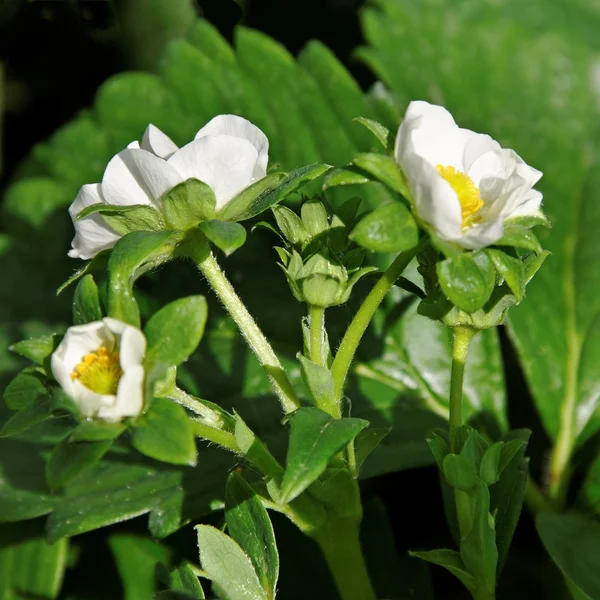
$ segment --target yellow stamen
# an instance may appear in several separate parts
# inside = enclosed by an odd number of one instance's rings
[[[466,173],[459,171],[451,166],[444,166],[440,164],[436,167],[440,174],[451,186],[457,194],[462,210],[462,228],[467,227],[478,220],[476,213],[483,207],[484,203],[481,198],[479,190],[473,181]]]
[[[110,352],[105,346],[101,346],[97,351],[89,353],[82,358],[80,362],[74,369],[70,376],[72,380],[78,379],[83,385],[92,391],[101,394],[108,394],[112,395],[116,394],[119,381],[123,373],[120,366],[119,356],[119,352]]]

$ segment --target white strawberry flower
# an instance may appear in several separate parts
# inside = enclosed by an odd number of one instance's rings
[[[541,217],[542,194],[533,188],[542,176],[541,172],[529,166],[512,150],[503,148],[489,136],[458,127],[452,116],[445,108],[422,101],[410,102],[396,138],[395,158],[408,180],[416,216],[431,226],[440,238],[467,249],[478,249],[491,245],[502,238],[506,221],[520,217]]]
[[[144,367],[143,362],[146,349],[146,338],[140,330],[117,319],[107,317],[99,321],[70,327],[51,358],[51,366],[54,377],[78,408],[82,417],[96,418],[109,422],[116,422],[125,417],[134,417],[140,414],[143,406]]]
[[[68,210],[76,230],[69,256],[89,260],[102,250],[112,248],[121,236],[107,225],[99,214],[91,214],[76,221],[77,215],[88,206],[100,203],[122,206],[135,205],[147,205],[162,210],[161,198],[179,184],[191,178],[199,179],[211,187],[216,197],[216,211],[220,210],[239,193],[266,175],[269,143],[264,133],[257,127],[245,119],[234,115],[221,115],[214,118],[197,133],[194,141],[180,148],[165,134],[153,125],[149,125],[145,132],[141,143],[133,142],[108,163],[101,183],[84,185]]]

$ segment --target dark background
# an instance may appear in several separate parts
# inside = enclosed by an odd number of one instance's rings
[[[0,55],[4,68],[4,118],[2,136],[3,158],[0,186],[6,186],[19,163],[33,146],[90,104],[99,85],[112,74],[137,67],[126,52],[127,39],[119,32],[118,3],[101,0],[6,0],[0,4]],[[374,80],[370,72],[352,58],[352,50],[363,43],[358,14],[363,0],[239,0],[243,7],[230,0],[197,0],[197,11],[212,23],[231,41],[234,27],[238,23],[261,30],[279,41],[295,54],[311,39],[319,39],[334,51],[365,89]],[[404,555],[408,549],[453,546],[445,524],[436,470],[422,469],[377,478],[365,485],[365,496],[372,498],[381,498],[390,515],[399,553]],[[531,518],[524,514],[515,538],[511,560],[501,581],[498,599],[513,597],[542,599],[534,573],[540,566],[526,560],[528,556],[543,556]],[[77,577],[67,576],[67,592],[80,593],[91,587],[116,597],[114,586],[119,586],[117,575],[108,568],[98,569],[96,565],[111,561],[110,554],[94,541],[101,540],[106,533],[101,530],[87,535]],[[521,396],[524,402],[511,402],[511,423],[516,427],[537,423],[537,416],[526,396],[525,386],[508,342],[503,338],[509,394]],[[441,569],[433,568],[436,597],[445,600],[467,598],[467,594],[457,581]],[[293,552],[301,552],[305,541],[281,522],[278,529],[294,540]],[[288,569],[293,560],[282,544],[282,580],[296,578]],[[544,459],[533,447],[534,470],[538,471]],[[543,447],[543,435],[540,428],[536,431],[537,447]],[[145,522],[139,520],[124,526],[145,529]],[[325,597],[316,592],[314,598]]]

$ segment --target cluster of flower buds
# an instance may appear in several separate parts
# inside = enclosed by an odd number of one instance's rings
[[[352,243],[349,239],[349,234],[356,220],[360,199],[351,199],[341,206],[335,215],[328,210],[323,202],[318,200],[308,200],[303,203],[300,212],[300,216],[288,208],[281,206],[274,207],[273,212],[285,247],[276,247],[284,271],[293,294],[300,301],[316,307],[326,308],[344,303],[348,300],[353,287],[363,276],[375,270],[375,267],[362,267],[365,251]]]

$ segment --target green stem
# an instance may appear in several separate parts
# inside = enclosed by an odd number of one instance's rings
[[[241,454],[240,450],[237,443],[234,435],[226,431],[214,427],[200,420],[192,419],[190,421],[194,430],[195,435],[229,450],[237,454]]]
[[[220,268],[212,252],[200,247],[194,252],[195,248],[190,244],[192,249],[189,253],[236,324],[252,350],[267,373],[283,408],[286,413],[294,412],[300,406],[293,389],[279,360],[270,344]]]
[[[458,451],[455,442],[456,432],[462,425],[462,396],[465,367],[469,343],[476,331],[469,327],[459,326],[454,328],[451,374],[449,416],[449,424],[450,446],[453,453]],[[471,524],[471,517],[470,500],[468,494],[455,488],[455,500],[461,540],[469,532]]]
[[[315,363],[324,366],[326,361],[325,352],[325,308],[310,305],[309,310],[310,342],[310,359]]]
[[[218,428],[222,428],[224,424],[222,416],[215,410],[206,405],[193,396],[184,391],[179,388],[175,387],[168,397],[175,402],[199,416],[208,424]]]
[[[356,519],[332,519],[327,522],[322,529],[313,536],[319,545],[328,564],[331,573],[338,589],[341,600],[377,600],[369,577],[361,548],[359,536],[359,525]]]
[[[370,292],[357,312],[345,333],[334,360],[331,369],[334,380],[336,397],[340,401],[343,394],[344,385],[351,364],[359,344],[372,318],[386,295],[420,248],[420,245],[399,255],[381,277]]]

